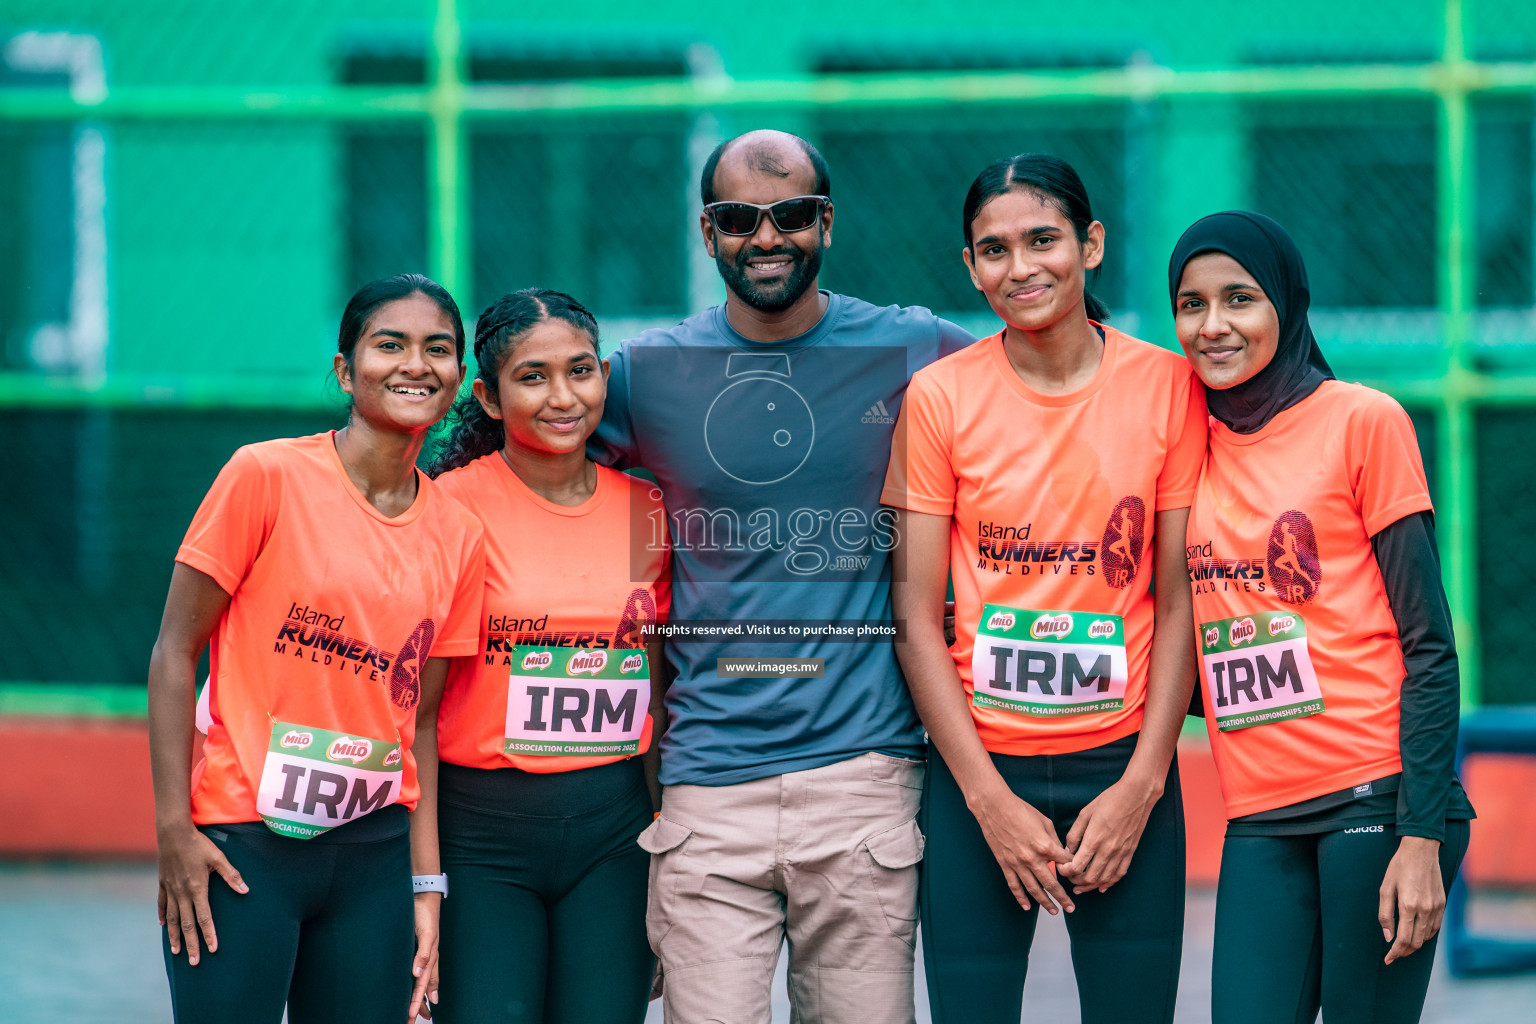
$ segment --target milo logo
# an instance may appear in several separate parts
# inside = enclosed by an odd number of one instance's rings
[[[1074,625],[1072,615],[1063,613],[1055,616],[1043,615],[1034,622],[1031,628],[1031,636],[1036,639],[1057,638],[1064,637],[1071,633]]]
[[[628,673],[637,672],[642,669],[644,662],[644,658],[638,654],[634,654],[625,657],[620,668],[621,673]]]
[[[1229,628],[1229,644],[1234,647],[1246,642],[1250,642],[1256,638],[1257,629],[1251,617],[1246,617],[1232,623]]]
[[[1015,616],[1010,612],[1000,612],[994,612],[987,622],[987,629],[993,631],[1005,631],[1012,628],[1015,622]]]
[[[607,661],[607,652],[602,650],[583,651],[573,654],[567,662],[566,675],[575,675],[585,673],[595,675],[606,667]]]
[[[355,764],[364,761],[372,754],[372,741],[365,738],[353,738],[345,736],[341,736],[331,743],[327,751],[327,758],[333,761],[349,760]]]
[[[1093,639],[1103,639],[1113,637],[1116,631],[1115,623],[1110,620],[1096,620],[1088,627],[1088,638]]]
[[[1216,646],[1220,640],[1220,631],[1218,626],[1212,626],[1205,630],[1203,637],[1204,641],[1204,646],[1208,648]]]
[[[527,670],[547,668],[552,664],[552,654],[547,651],[537,651],[527,653],[522,662],[522,669]]]
[[[1268,624],[1268,632],[1271,637],[1290,632],[1296,625],[1296,617],[1289,615],[1273,617]]]
[[[280,746],[286,748],[305,749],[312,743],[313,737],[311,733],[297,730],[290,730],[281,738]]]
[[[387,768],[401,763],[402,759],[402,750],[398,747],[393,747],[385,756],[382,761],[383,767]]]

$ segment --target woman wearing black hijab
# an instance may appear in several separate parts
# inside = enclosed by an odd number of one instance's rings
[[[1432,510],[1413,427],[1398,403],[1378,391],[1335,380],[1308,325],[1309,288],[1299,251],[1283,228],[1263,215],[1233,211],[1205,217],[1186,230],[1170,260],[1169,285],[1179,340],[1205,386],[1214,423],[1187,534],[1205,713],[1229,819],[1219,880],[1212,991],[1213,1024],[1291,1024],[1314,1021],[1320,1008],[1327,1023],[1417,1021],[1422,1008],[1446,895],[1466,847],[1472,810],[1453,772],[1459,697],[1458,667],[1433,533]]]

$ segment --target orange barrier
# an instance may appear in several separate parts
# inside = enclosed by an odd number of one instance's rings
[[[1472,838],[1464,871],[1470,881],[1493,885],[1526,886],[1536,884],[1536,818],[1531,811],[1531,795],[1536,792],[1536,757],[1490,753],[1469,755],[1463,763],[1463,783],[1479,816],[1472,825]]]
[[[0,837],[0,855],[15,856],[154,857],[155,838],[147,727],[143,720],[18,718],[0,718]]]
[[[1215,886],[1218,877],[1222,842],[1226,821],[1217,775],[1207,740],[1202,736],[1180,740],[1178,752],[1186,825],[1186,878],[1190,885]]]
[[[1471,883],[1489,886],[1525,887],[1536,886],[1536,817],[1529,812],[1530,794],[1536,791],[1536,758],[1498,754],[1473,754],[1465,761],[1463,783],[1479,816],[1473,823],[1471,846],[1462,873]],[[1225,825],[1218,780],[1205,737],[1191,737],[1180,740],[1179,756],[1186,817],[1188,882],[1193,885],[1214,885],[1219,874],[1220,854]]]
[[[0,716],[0,857],[154,857],[153,806],[146,725],[142,720],[41,718]],[[1487,885],[1536,886],[1536,817],[1528,813],[1529,794],[1536,791],[1536,758],[1486,754],[1468,758],[1464,782],[1481,818],[1474,824],[1473,843],[1465,869],[1471,881]],[[1187,825],[1189,883],[1212,886],[1217,878],[1225,820],[1214,766],[1204,737],[1180,740],[1180,764]]]

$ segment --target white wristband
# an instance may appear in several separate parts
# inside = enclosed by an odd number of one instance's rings
[[[446,898],[448,891],[448,876],[444,873],[434,875],[412,875],[413,893],[418,894],[429,892],[439,892]]]

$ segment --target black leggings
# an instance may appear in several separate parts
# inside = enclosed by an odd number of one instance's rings
[[[645,1018],[654,964],[645,926],[649,856],[635,842],[653,816],[638,757],[597,767],[545,775],[513,769],[477,769],[443,763],[439,775],[439,830],[442,861],[452,889],[442,911],[440,996],[434,1018],[445,1024],[637,1024]]]
[[[920,875],[923,951],[930,1004],[936,1024],[1018,1024],[1023,990],[1039,907],[1020,908],[958,786],[936,749],[931,749],[920,824],[928,840]],[[1076,909],[1067,918],[1083,1024],[1165,1024],[1172,1021],[1182,948],[1185,852],[1182,800],[1176,758],[1169,768],[1164,794],[1154,807],[1126,875],[1107,891],[1072,896]],[[1080,810],[1122,775],[1138,737],[1133,735],[1100,747],[1070,754],[1023,757],[993,754],[991,759],[1012,791],[1049,818],[1063,841]]]
[[[1384,940],[1377,918],[1380,884],[1400,841],[1391,825],[1296,836],[1228,836],[1224,843],[1217,900],[1212,982],[1212,1024],[1313,1024],[1321,1008],[1326,1024],[1408,1024],[1419,1020],[1433,964],[1436,940],[1388,966],[1383,963],[1391,944]],[[1443,882],[1448,892],[1467,846],[1470,829],[1467,821],[1447,821],[1439,858]]]
[[[410,851],[403,806],[394,805],[342,828],[376,827],[399,816],[391,837],[367,842],[304,840],[275,835],[258,823],[199,827],[225,854],[250,888],[244,895],[236,893],[217,875],[210,875],[209,902],[219,941],[218,952],[205,952],[197,966],[189,966],[185,950],[174,957],[161,930],[176,1024],[280,1024],[286,1003],[289,1024],[330,1024],[337,1021],[405,1021],[412,987],[411,969],[415,943]]]

